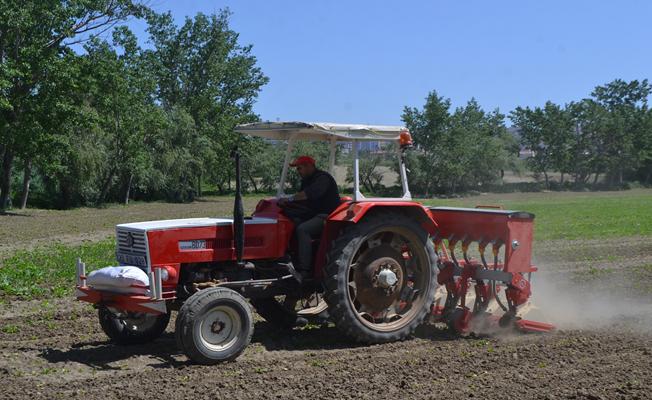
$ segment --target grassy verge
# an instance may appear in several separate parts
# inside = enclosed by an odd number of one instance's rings
[[[61,297],[72,293],[76,273],[75,264],[77,257],[81,257],[90,269],[115,264],[115,247],[113,239],[75,246],[54,245],[32,250],[21,250],[4,260],[0,269],[0,299],[23,299]]]

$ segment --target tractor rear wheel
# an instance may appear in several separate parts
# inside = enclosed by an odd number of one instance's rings
[[[177,317],[175,329],[175,337],[178,346],[192,361],[203,364],[215,364],[220,362],[233,360],[241,354],[250,342],[254,329],[252,310],[246,299],[234,290],[220,287],[201,290],[190,297],[182,306]]]
[[[170,314],[168,313],[157,315],[143,313],[135,314],[130,314],[118,316],[105,307],[98,308],[98,316],[101,328],[110,339],[115,343],[123,345],[142,344],[150,342],[159,337],[165,330],[169,322]]]
[[[436,256],[433,244],[429,239],[428,234],[417,222],[400,213],[387,212],[370,216],[358,223],[347,227],[335,241],[327,256],[325,271],[325,297],[331,319],[341,331],[358,341],[368,343],[379,343],[405,339],[422,323],[430,309],[436,288]]]

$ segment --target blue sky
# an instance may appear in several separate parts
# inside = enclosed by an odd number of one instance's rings
[[[254,110],[265,120],[297,120],[387,124],[399,124],[403,106],[422,106],[428,93],[433,90],[451,99],[454,106],[460,106],[474,96],[487,111],[498,108],[505,114],[517,106],[538,106],[549,100],[562,104],[588,96],[594,86],[619,78],[626,80],[652,78],[652,2],[644,1],[282,1],[264,1],[152,0],[150,4],[157,11],[170,10],[178,23],[198,12],[213,13],[227,6],[232,12],[231,27],[240,34],[241,44],[253,44],[253,52],[270,82],[263,89]],[[127,24],[142,38],[146,37],[144,22],[131,21]]]

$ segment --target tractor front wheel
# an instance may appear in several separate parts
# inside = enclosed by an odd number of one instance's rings
[[[254,329],[254,322],[251,307],[244,297],[230,289],[217,287],[201,290],[191,296],[183,305],[179,311],[176,322],[175,337],[179,348],[193,361],[203,364],[215,364],[220,362],[233,360],[241,354],[250,342]]]
[[[98,315],[101,328],[110,339],[115,343],[123,345],[142,344],[150,342],[159,337],[165,330],[169,322],[170,314],[168,313],[157,315],[148,314],[144,313],[119,315],[115,314],[105,307],[98,308]]]
[[[335,241],[327,256],[327,264],[325,268],[325,297],[331,319],[341,331],[358,341],[368,343],[379,343],[405,339],[422,323],[430,309],[436,288],[436,256],[433,244],[428,234],[418,222],[399,213],[389,212],[370,216],[358,223],[347,227]]]

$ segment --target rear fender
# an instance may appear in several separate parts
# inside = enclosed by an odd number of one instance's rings
[[[437,229],[437,225],[434,221],[431,215],[430,210],[419,203],[407,201],[369,201],[367,202],[352,202],[347,204],[346,207],[340,206],[328,217],[328,222],[340,222],[357,223],[369,215],[372,214],[392,211],[393,212],[404,214],[420,222],[423,228],[430,234],[434,234]]]
[[[432,218],[430,211],[419,203],[406,201],[369,201],[367,202],[357,202],[343,203],[327,218],[317,254],[315,258],[315,277],[319,279],[323,278],[323,269],[326,263],[326,256],[331,244],[339,235],[342,229],[351,224],[355,224],[374,214],[386,212],[392,212],[404,214],[413,219],[419,221],[422,227],[432,236],[437,230],[437,225]]]

